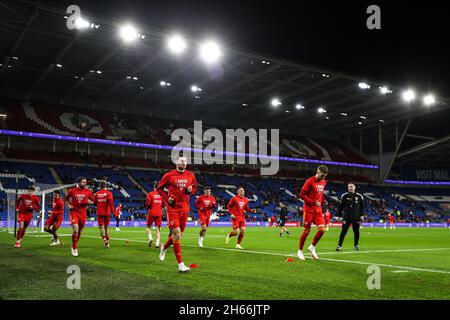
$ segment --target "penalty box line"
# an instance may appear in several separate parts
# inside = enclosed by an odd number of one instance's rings
[[[328,258],[319,258],[319,260],[333,262],[350,264],[365,265],[376,265],[382,267],[405,270],[414,271],[437,273],[444,274],[450,274],[450,271],[443,270],[439,270],[424,268],[412,267],[378,263],[357,261],[353,260],[348,260]],[[287,257],[295,257],[295,254],[287,254],[270,252],[249,250],[244,250],[228,248],[212,247],[207,246],[202,248],[204,249],[217,250],[222,251],[226,251],[255,254],[268,255]],[[387,250],[383,250],[373,251],[374,253],[379,252],[401,252],[424,251],[431,251],[446,250],[450,250],[450,248],[431,248],[429,249],[413,249],[395,250],[391,251]],[[110,240],[121,241],[128,241],[133,242],[148,243],[148,241],[135,239],[118,238],[110,238]],[[84,237],[88,238],[101,239],[101,237],[97,236],[85,235]],[[188,247],[199,247],[194,245],[188,245],[184,244],[183,246]],[[59,236],[70,236],[72,235],[66,234],[65,234]],[[307,257],[305,258],[312,259],[311,257]],[[371,251],[365,251],[368,253]],[[361,252],[355,252],[356,254]]]

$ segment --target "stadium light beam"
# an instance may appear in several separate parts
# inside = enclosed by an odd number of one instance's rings
[[[384,95],[389,93],[393,93],[391,92],[393,91],[384,86],[380,87],[379,86],[380,93]]]
[[[131,25],[128,24],[121,27],[119,33],[120,37],[126,42],[131,42],[137,39],[138,37],[138,33],[135,27]]]
[[[74,25],[76,29],[84,29],[89,28],[90,24],[88,21],[81,17],[80,17],[76,19],[75,20]]]
[[[277,98],[273,98],[271,101],[271,105],[274,107],[277,107],[281,105],[281,101]]]
[[[370,85],[364,82],[361,82],[358,84],[359,88],[366,90],[366,89],[370,89]]]
[[[429,94],[425,96],[424,95],[423,102],[426,106],[430,106],[434,104],[436,101],[433,95]]]
[[[410,102],[414,100],[416,96],[414,91],[410,89],[409,89],[405,91],[404,91],[402,95],[403,98],[406,102]]]
[[[200,56],[202,60],[209,64],[209,63],[213,63],[217,62],[220,58],[222,54],[219,46],[216,42],[212,41],[207,41],[200,46],[200,51],[199,49]]]
[[[168,41],[167,45],[170,51],[175,54],[180,54],[186,50],[187,46],[187,44],[183,37],[182,37],[179,35],[172,35],[168,40]]]

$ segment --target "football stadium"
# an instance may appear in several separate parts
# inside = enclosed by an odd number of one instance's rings
[[[243,40],[221,39],[219,34],[205,36],[174,26],[171,30],[149,19],[132,21],[130,12],[139,13],[138,1],[121,4],[129,11],[117,9],[107,1],[56,1],[0,0],[0,300],[397,300],[450,300],[450,91],[413,82],[392,70],[379,80],[364,68],[364,58],[354,58],[355,69],[332,67],[248,45]],[[381,6],[370,9],[366,5],[361,13],[362,28],[378,28],[377,13]],[[405,53],[412,49],[405,44]]]

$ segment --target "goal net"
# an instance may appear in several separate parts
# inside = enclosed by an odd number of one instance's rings
[[[48,217],[48,213],[52,208],[53,197],[56,190],[60,190],[62,199],[64,199],[65,193],[77,184],[62,185],[52,184],[33,183],[36,189],[35,194],[40,198],[41,206],[41,211],[33,213],[33,218],[28,228],[27,232],[44,232],[44,226],[45,222]],[[18,227],[16,208],[16,203],[19,196],[27,192],[27,189],[7,189],[5,190],[7,197],[7,217],[6,224],[8,232],[15,234]],[[65,208],[63,221],[69,221],[69,214],[67,208]]]

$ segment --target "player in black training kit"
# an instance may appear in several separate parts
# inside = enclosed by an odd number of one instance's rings
[[[290,232],[286,229],[285,224],[287,220],[288,217],[287,210],[286,206],[281,202],[280,203],[280,227],[281,227],[279,236],[281,237],[283,234],[284,231],[290,238]]]

